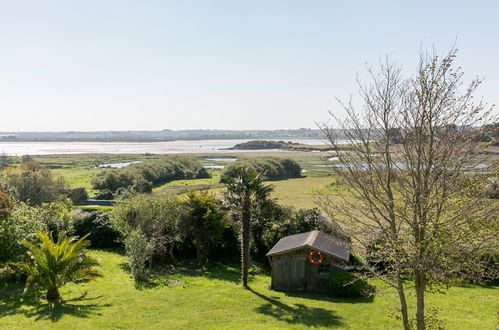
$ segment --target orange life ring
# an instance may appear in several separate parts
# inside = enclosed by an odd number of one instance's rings
[[[323,259],[324,259],[323,254],[319,251],[314,250],[310,252],[308,256],[309,261],[313,264],[318,264],[322,263]]]

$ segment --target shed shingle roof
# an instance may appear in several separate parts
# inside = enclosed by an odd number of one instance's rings
[[[278,242],[266,255],[270,256],[292,251],[305,247],[309,247],[311,248],[347,261],[349,260],[350,252],[350,244],[340,239],[316,230],[289,236],[280,239]]]

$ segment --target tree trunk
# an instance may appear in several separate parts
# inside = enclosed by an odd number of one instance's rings
[[[242,273],[241,276],[242,283],[244,287],[248,287],[248,276],[249,264],[250,254],[249,256],[250,249],[249,245],[250,235],[250,222],[251,220],[250,205],[251,207],[249,198],[245,198],[242,212],[241,227],[241,259],[242,265],[241,269]]]
[[[400,305],[400,309],[402,317],[402,321],[404,330],[409,330],[410,328],[407,305],[402,279],[401,278],[399,274],[397,277],[397,290],[399,297]]]
[[[203,264],[203,260],[201,252],[201,248],[198,243],[196,246],[197,263],[200,265]]]
[[[46,299],[51,301],[55,300],[59,300],[60,298],[60,296],[59,291],[57,287],[50,287],[47,289],[46,298]]]
[[[415,273],[415,279],[416,301],[416,312],[417,330],[424,330],[426,325],[425,324],[425,290],[426,282],[424,276],[420,271],[416,270]]]
[[[169,254],[174,264],[178,261],[176,259],[173,252],[174,248],[174,243],[172,242],[169,247]]]

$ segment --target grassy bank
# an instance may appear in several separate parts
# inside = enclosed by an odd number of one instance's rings
[[[269,290],[270,278],[265,274],[251,276],[250,290],[243,289],[239,284],[239,272],[237,268],[219,265],[210,267],[205,271],[168,268],[149,283],[136,286],[126,269],[126,258],[117,252],[103,251],[93,251],[94,255],[101,261],[104,277],[98,281],[77,285],[69,285],[62,290],[63,304],[50,305],[43,299],[37,301],[33,296],[21,298],[22,285],[0,283],[0,326],[5,329],[64,328],[80,329],[127,328],[195,328],[256,329],[271,328],[276,329],[297,328],[386,329],[400,328],[397,321],[386,315],[397,309],[397,297],[393,291],[384,289],[377,281],[378,293],[374,299],[338,299],[319,294],[283,293]],[[443,294],[429,294],[428,305],[442,308],[441,317],[446,320],[446,329],[494,329],[497,325],[496,313],[499,306],[497,301],[498,289],[477,286],[451,288]]]

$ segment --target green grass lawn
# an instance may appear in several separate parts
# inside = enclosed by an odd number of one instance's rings
[[[149,283],[137,286],[126,271],[126,258],[119,253],[106,251],[92,251],[93,255],[101,261],[104,277],[94,282],[66,286],[62,291],[63,303],[51,306],[43,299],[36,300],[33,296],[22,299],[22,284],[0,283],[0,329],[62,328],[81,329],[123,328],[150,329],[183,328],[242,329],[316,328],[367,329],[400,329],[399,323],[386,315],[397,308],[397,296],[393,291],[382,289],[377,281],[378,293],[374,299],[337,299],[318,294],[284,293],[269,290],[270,280],[268,275],[262,274],[251,277],[250,290],[243,289],[239,284],[239,269],[220,265],[211,267],[204,271],[167,268]],[[442,308],[441,317],[446,320],[446,329],[494,329],[497,325],[497,311],[499,307],[498,289],[476,286],[450,288],[443,294],[429,294],[428,304]]]

